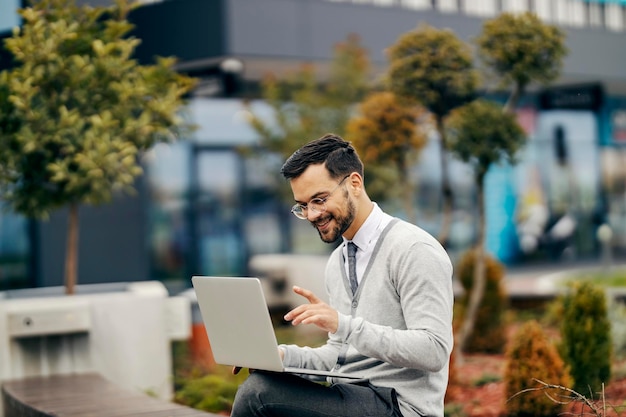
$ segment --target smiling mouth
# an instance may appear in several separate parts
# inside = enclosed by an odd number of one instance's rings
[[[332,217],[329,217],[322,220],[318,221],[315,222],[314,225],[318,230],[322,230],[327,228],[330,223],[332,219]]]

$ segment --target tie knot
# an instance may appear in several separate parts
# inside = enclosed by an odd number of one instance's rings
[[[350,257],[354,257],[357,251],[357,245],[350,241],[349,243],[348,241],[347,248],[348,256]]]

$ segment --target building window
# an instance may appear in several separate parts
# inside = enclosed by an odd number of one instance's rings
[[[586,17],[586,3],[579,1],[570,1],[570,24],[577,27],[583,27],[587,24]]]
[[[2,0],[0,3],[0,32],[10,32],[12,28],[20,25],[20,17],[17,12],[18,8],[22,7],[21,0]]]
[[[517,13],[521,13],[525,12],[529,10],[528,5],[528,0],[502,0],[503,11],[506,12]]]
[[[459,10],[457,0],[437,0],[436,2],[436,6],[440,11],[445,12],[458,12]]]
[[[419,10],[427,9],[431,9],[432,5],[431,0],[402,0],[402,4],[407,8]]]
[[[567,0],[553,0],[554,16],[554,21],[556,24],[565,25],[569,24],[569,15],[568,4]]]
[[[534,11],[537,15],[541,19],[546,22],[551,22],[553,17],[551,6],[551,2],[541,1],[535,1],[535,7]]]
[[[0,212],[0,291],[31,287],[32,283],[29,276],[30,254],[30,248],[31,244],[28,229],[28,219],[10,212]]]
[[[606,28],[611,30],[618,31],[622,31],[624,26],[623,21],[622,5],[617,4],[607,4],[605,17],[606,17]]]
[[[604,4],[594,3],[590,3],[588,10],[589,14],[588,19],[590,27],[604,27],[604,18],[605,10]]]
[[[183,140],[172,144],[159,143],[147,153],[145,160],[149,189],[149,214],[148,239],[150,247],[151,275],[153,279],[165,280],[179,279],[191,273],[190,257],[191,239],[188,220],[189,212],[189,203],[188,199],[191,181],[191,145]]]
[[[472,1],[467,1],[466,6],[466,10],[468,14],[476,15],[481,16],[495,16],[498,10],[497,6],[498,0],[474,0]]]

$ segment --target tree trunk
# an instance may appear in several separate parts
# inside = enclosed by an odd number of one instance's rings
[[[515,83],[512,91],[508,99],[503,108],[503,112],[513,114],[517,107],[520,99],[525,89],[522,85]]]
[[[417,224],[417,212],[416,214],[414,199],[415,193],[413,188],[414,186],[412,183],[408,182],[406,184],[407,189],[403,194],[403,199],[404,209],[406,213],[407,217],[407,221],[413,224]]]
[[[78,258],[78,234],[79,230],[78,207],[78,203],[72,203],[70,206],[68,221],[65,269],[65,291],[68,296],[74,294],[75,286],[77,282]]]
[[[478,188],[477,192],[478,204],[479,220],[477,241],[475,249],[475,255],[473,277],[474,277],[467,308],[465,312],[464,319],[458,335],[456,357],[459,364],[462,364],[464,360],[463,355],[466,349],[468,341],[474,330],[476,320],[479,308],[482,302],[485,291],[486,284],[485,263],[484,249],[485,231],[484,189],[484,174],[480,174],[477,184]]]
[[[401,162],[397,162],[397,167],[400,178],[400,184],[404,191],[402,194],[403,205],[407,217],[407,221],[413,224],[417,224],[417,216],[415,206],[415,185],[410,179],[410,173],[405,163]]]
[[[447,247],[452,220],[453,200],[453,196],[449,178],[447,158],[447,140],[442,116],[436,116],[437,129],[440,137],[440,150],[441,168],[442,180],[441,184],[442,190],[442,220],[441,227],[438,238],[439,242],[445,247]]]

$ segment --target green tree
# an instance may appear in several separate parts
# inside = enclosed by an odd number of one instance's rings
[[[488,71],[492,72],[500,81],[500,87],[507,87],[512,86],[512,91],[505,107],[505,111],[513,111],[528,86],[534,81],[545,84],[549,83],[558,77],[562,66],[562,62],[567,53],[565,45],[565,34],[559,27],[543,23],[534,13],[527,12],[520,14],[504,13],[484,23],[482,32],[476,40],[478,47],[478,55],[486,65]]]
[[[410,171],[419,156],[420,152],[426,143],[426,136],[423,130],[419,130],[419,124],[427,122],[428,114],[420,107],[402,105],[392,92],[378,92],[370,95],[360,104],[358,114],[348,121],[346,138],[353,142],[366,165],[375,171],[377,167],[392,165],[395,169],[397,184],[379,180],[378,187],[368,186],[368,190],[383,190],[380,197],[389,196],[390,190],[399,190],[402,196],[404,209],[409,221],[416,222],[415,203],[415,185],[411,178]]]
[[[401,97],[421,104],[433,114],[440,138],[440,149],[442,174],[443,218],[439,239],[443,244],[447,242],[452,219],[453,197],[449,179],[447,156],[448,145],[443,119],[454,109],[468,102],[474,97],[478,82],[478,75],[473,66],[473,57],[470,48],[450,30],[439,30],[426,25],[404,34],[389,48],[388,53],[390,63],[387,75],[390,90]]]
[[[74,0],[42,0],[19,11],[24,23],[5,43],[18,65],[2,75],[3,107],[11,111],[1,119],[0,144],[0,164],[1,196],[16,212],[35,217],[46,217],[51,211],[69,205],[68,236],[65,267],[66,292],[72,295],[77,279],[78,225],[78,207],[82,204],[99,204],[108,202],[117,191],[133,191],[135,178],[142,173],[138,158],[141,152],[159,141],[171,139],[188,127],[179,115],[184,96],[193,86],[194,80],[176,73],[172,68],[174,60],[161,58],[153,65],[140,65],[131,57],[140,40],[128,35],[133,26],[125,19],[132,7],[124,0],[118,0],[115,6],[101,7],[77,6]]]
[[[562,338],[560,348],[564,361],[569,364],[574,383],[574,390],[580,393],[594,395],[602,391],[602,384],[609,382],[611,375],[611,362],[612,354],[611,327],[608,315],[606,297],[603,289],[589,282],[574,282],[568,293],[561,297],[562,306],[561,333]]]
[[[473,167],[475,184],[477,189],[476,196],[479,214],[477,239],[475,244],[476,258],[474,265],[474,279],[465,315],[458,336],[458,353],[464,352],[468,340],[474,330],[477,314],[485,292],[486,281],[485,270],[485,253],[484,249],[485,237],[484,179],[489,169],[492,165],[504,160],[515,164],[515,155],[525,142],[525,136],[524,132],[517,122],[514,115],[502,111],[498,105],[483,99],[478,99],[454,111],[448,122],[450,138],[450,148],[453,154],[462,161],[468,163]]]
[[[262,84],[262,96],[272,108],[277,126],[274,126],[252,112],[249,123],[261,137],[261,146],[280,156],[282,160],[286,159],[291,153],[313,137],[319,137],[330,132],[343,136],[354,105],[362,99],[368,90],[370,63],[367,52],[356,35],[349,35],[346,40],[335,45],[333,57],[328,73],[328,77],[324,80],[312,64],[305,65],[295,72],[280,78],[273,74],[266,76]]]

